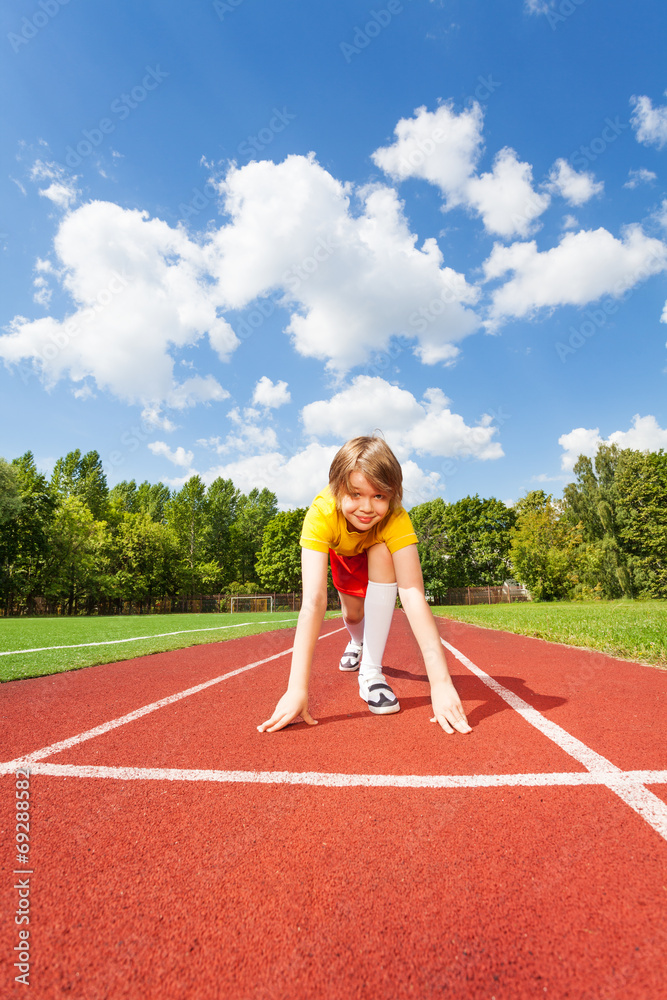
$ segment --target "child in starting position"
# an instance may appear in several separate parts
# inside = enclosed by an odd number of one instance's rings
[[[378,437],[358,437],[346,443],[335,456],[329,472],[329,486],[315,498],[305,517],[301,536],[303,592],[302,607],[298,618],[288,687],[269,720],[257,727],[260,732],[279,730],[300,716],[309,725],[317,724],[308,711],[308,693],[311,664],[327,605],[327,567],[330,558],[333,582],[339,592],[343,616],[350,638],[339,665],[341,671],[359,670],[359,694],[373,714],[392,714],[400,710],[399,703],[382,672],[382,658],[392,618],[397,592],[421,651],[430,683],[434,718],[446,732],[471,733],[460,699],[450,678],[437,626],[425,597],[416,536],[402,502],[402,474],[400,464],[384,440]]]

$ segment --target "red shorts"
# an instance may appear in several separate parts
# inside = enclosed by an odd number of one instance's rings
[[[366,551],[358,555],[346,556],[339,555],[330,549],[329,551],[332,577],[334,585],[339,592],[353,596],[365,597],[368,583],[368,563]]]

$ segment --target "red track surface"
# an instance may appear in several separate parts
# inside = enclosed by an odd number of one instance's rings
[[[402,712],[391,717],[372,717],[358,697],[355,677],[336,670],[343,634],[320,639],[314,665],[310,710],[320,725],[258,735],[254,727],[269,715],[285,684],[290,656],[279,657],[95,737],[44,756],[31,765],[31,986],[14,983],[15,909],[14,770],[0,779],[4,866],[0,951],[5,967],[1,996],[93,1000],[128,998],[262,1000],[453,998],[509,1000],[544,997],[584,1000],[658,1000],[667,996],[664,971],[667,844],[658,811],[667,800],[667,674],[658,670],[513,635],[442,622],[442,635],[482,670],[618,769],[661,773],[632,779],[658,807],[652,822],[625,801],[597,775],[553,742],[450,654],[447,660],[475,731],[469,736],[448,736],[429,722],[428,685],[405,618],[396,614],[384,670],[401,700]],[[4,685],[0,690],[4,761],[12,761],[290,647],[293,632],[277,632]],[[461,776],[462,787],[346,787],[340,775]],[[252,772],[244,775],[166,775],[128,772],[119,777],[37,772],[55,765]],[[333,775],[333,785],[256,782],[258,772],[276,773]],[[497,787],[485,787],[478,775],[491,775]]]

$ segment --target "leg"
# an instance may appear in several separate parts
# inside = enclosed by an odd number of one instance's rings
[[[350,635],[350,639],[340,660],[338,668],[342,671],[354,671],[358,669],[361,657],[364,629],[364,600],[360,597],[339,592],[344,622]]]
[[[396,602],[397,588],[392,556],[385,543],[379,543],[368,550],[369,581],[365,601],[364,645],[359,677],[361,697],[366,701],[374,714],[394,714],[401,707],[382,673],[382,660]]]
[[[330,550],[330,558],[332,578],[339,595],[344,622],[351,637],[340,661],[339,668],[343,671],[353,671],[358,669],[361,657],[364,629],[364,600],[368,578],[368,565],[366,553],[350,557],[343,557]]]

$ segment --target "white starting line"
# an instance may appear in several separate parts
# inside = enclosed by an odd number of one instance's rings
[[[327,772],[247,771],[97,766],[93,765],[62,765],[47,763],[30,764],[30,773],[55,777],[96,778],[123,780],[145,780],[255,784],[302,785],[326,787],[366,787],[427,788],[482,788],[609,785],[610,780],[634,787],[638,783],[667,783],[667,770],[622,772],[620,778],[616,774],[583,772],[468,775],[396,775],[332,773]]]
[[[27,765],[32,773],[64,778],[98,778],[122,780],[147,780],[306,785],[332,787],[358,787],[446,788],[487,787],[605,786],[619,797],[667,841],[667,804],[649,790],[645,785],[667,783],[667,770],[638,770],[624,772],[539,712],[480,668],[443,638],[442,643],[462,664],[528,722],[585,768],[584,772],[478,775],[385,775],[308,772],[267,772],[115,767],[40,763],[44,758],[103,734],[249,670],[273,661],[291,652],[293,647],[148,705],[82,733],[0,765],[0,774],[9,774]],[[344,630],[340,628],[319,636],[325,638]]]

